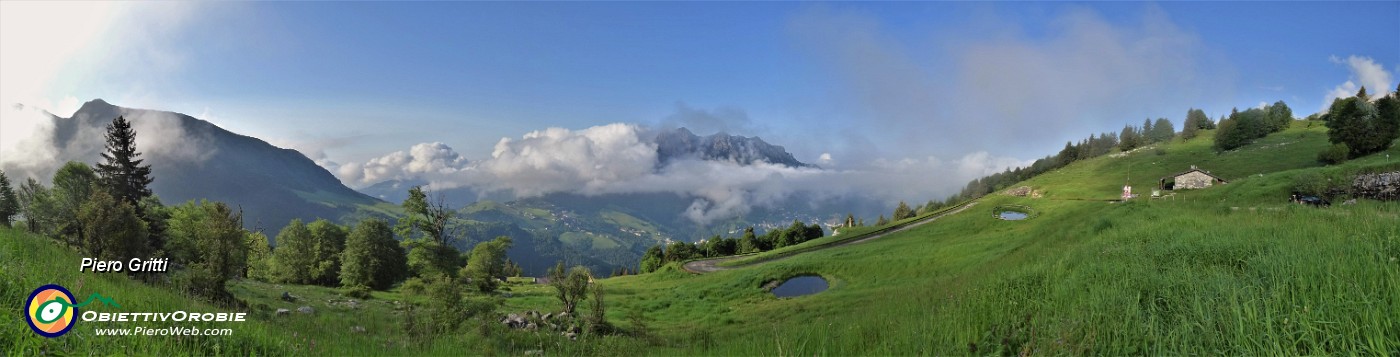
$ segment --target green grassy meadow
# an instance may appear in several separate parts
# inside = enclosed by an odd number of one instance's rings
[[[1317,208],[1291,204],[1287,199],[1298,175],[1396,169],[1400,147],[1334,167],[1321,167],[1314,158],[1328,144],[1321,123],[1295,122],[1291,128],[1233,152],[1217,153],[1211,148],[1212,132],[1120,156],[1105,156],[1076,163],[1021,183],[1045,194],[1040,198],[988,195],[972,208],[902,232],[859,244],[818,250],[810,248],[861,235],[875,228],[845,232],[744,260],[753,265],[701,275],[685,272],[674,263],[655,273],[597,280],[606,293],[608,319],[622,331],[614,335],[585,335],[575,342],[554,334],[507,330],[490,318],[435,339],[413,340],[402,332],[399,306],[424,299],[400,290],[376,292],[357,309],[338,308],[327,300],[345,300],[336,289],[242,281],[231,285],[254,321],[237,325],[235,336],[215,338],[96,338],[81,324],[69,335],[52,340],[36,336],[22,323],[0,324],[1,352],[14,355],[75,354],[400,355],[521,355],[538,349],[546,355],[1231,355],[1400,355],[1400,203],[1361,200],[1356,204]],[[80,296],[99,290],[137,308],[206,310],[235,309],[209,306],[119,275],[76,273],[76,255],[47,239],[0,229],[0,298],[7,304],[0,316],[14,322],[29,290],[46,283],[65,284]],[[530,310],[557,311],[560,306],[547,286],[512,281],[500,295],[469,297],[501,304],[488,317]],[[1161,177],[1187,170],[1192,164],[1229,180],[1228,184],[1157,199],[1146,198]],[[805,274],[820,274],[831,283],[828,291],[799,298],[776,298],[761,289],[768,282]],[[1020,221],[996,220],[992,212],[1000,205],[1023,205],[1035,210],[1034,218]],[[273,316],[272,309],[314,306],[315,315]],[[1126,181],[1142,198],[1114,203]],[[278,299],[283,290],[303,298],[291,304]],[[351,326],[365,327],[365,334],[350,333]],[[771,255],[789,257],[764,263]]]

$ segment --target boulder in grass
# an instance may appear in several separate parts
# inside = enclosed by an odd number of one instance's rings
[[[274,312],[276,316],[286,316],[290,314],[291,310],[285,309],[278,309]]]
[[[302,306],[297,309],[297,311],[303,314],[313,314],[316,312],[315,311],[312,307],[308,306]]]

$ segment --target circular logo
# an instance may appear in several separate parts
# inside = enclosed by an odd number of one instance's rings
[[[26,320],[33,331],[39,335],[51,338],[60,336],[71,330],[78,314],[77,308],[72,306],[75,302],[72,294],[62,286],[51,284],[42,286],[32,292],[25,304]]]

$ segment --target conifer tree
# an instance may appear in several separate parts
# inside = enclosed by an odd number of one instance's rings
[[[142,153],[136,152],[135,133],[128,121],[119,115],[107,126],[106,139],[106,152],[101,154],[104,162],[96,164],[96,171],[101,179],[103,184],[116,198],[134,207],[144,198],[149,196],[153,193],[148,187],[153,180],[150,176],[151,170],[149,165],[142,165],[143,159],[138,158]]]
[[[19,213],[20,207],[17,196],[8,178],[5,174],[3,170],[0,170],[0,223],[7,227],[11,227],[12,217]]]

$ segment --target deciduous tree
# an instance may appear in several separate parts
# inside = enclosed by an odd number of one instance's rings
[[[345,228],[324,219],[318,219],[307,226],[311,239],[312,265],[308,267],[310,271],[310,278],[313,283],[325,286],[337,286],[340,282],[339,275],[341,263],[340,259],[348,233]]]
[[[1400,118],[1396,118],[1393,99],[1381,98],[1384,103],[1371,104],[1363,86],[1355,97],[1335,99],[1324,118],[1328,130],[1329,141],[1335,144],[1344,143],[1350,150],[1349,157],[1356,158],[1387,149],[1400,134]],[[1384,104],[1386,111],[1384,115],[1378,108],[1379,104]]]
[[[501,236],[489,241],[478,243],[471,252],[464,270],[464,275],[469,278],[478,291],[491,293],[496,290],[498,286],[497,279],[507,277],[506,268],[507,259],[506,254],[512,243],[511,237]]]
[[[129,204],[121,201],[104,191],[97,191],[92,194],[87,201],[81,205],[77,218],[82,229],[79,244],[85,255],[101,260],[112,260],[125,261],[134,258],[146,258],[148,245],[146,241],[147,235],[146,227]]]
[[[275,248],[273,252],[273,270],[278,281],[299,284],[307,284],[312,282],[312,270],[315,266],[316,253],[315,248],[315,241],[306,225],[299,219],[294,219],[275,236]]]
[[[174,277],[177,285],[191,294],[208,298],[215,301],[227,301],[233,297],[226,290],[226,280],[243,274],[248,260],[247,232],[242,228],[242,213],[235,211],[222,202],[201,201],[197,204],[192,201],[172,209],[169,229],[170,243],[173,248],[172,259],[179,256],[179,263],[186,267]]]
[[[588,268],[581,266],[576,266],[570,269],[566,272],[562,261],[559,261],[554,267],[550,269],[548,274],[549,280],[549,284],[556,290],[556,296],[561,302],[563,306],[563,311],[567,313],[573,313],[577,305],[586,298],[587,289],[590,283],[591,273]]]
[[[395,239],[388,223],[380,219],[367,219],[359,222],[348,236],[345,249],[342,254],[342,262],[340,276],[342,287],[362,286],[384,291],[407,275],[407,262],[402,248]]]
[[[58,170],[53,179],[52,199],[53,205],[53,213],[52,222],[55,223],[51,234],[58,236],[60,240],[73,246],[78,247],[83,239],[82,234],[83,230],[82,223],[77,218],[78,212],[82,204],[88,201],[94,190],[98,181],[97,176],[89,166],[80,162],[70,161]]]

